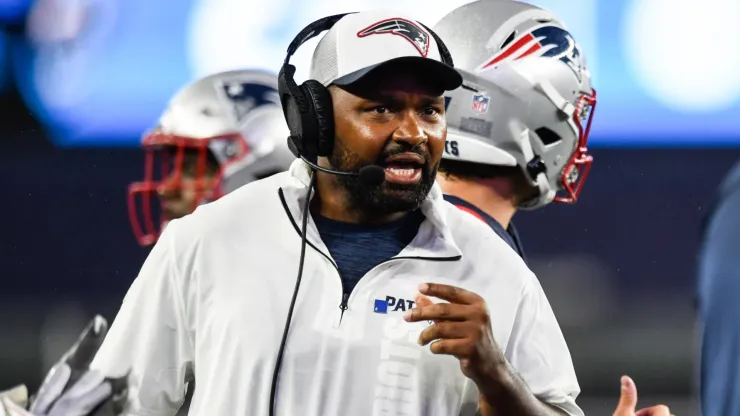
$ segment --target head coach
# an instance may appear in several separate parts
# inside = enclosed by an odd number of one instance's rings
[[[280,98],[291,135],[288,142],[297,158],[288,171],[250,184],[169,224],[133,283],[92,367],[111,377],[129,373],[129,408],[132,415],[172,415],[182,402],[188,381],[197,380],[189,415],[295,415],[318,416],[375,415],[512,415],[583,414],[574,402],[579,390],[567,345],[538,280],[511,248],[477,219],[445,202],[435,178],[447,135],[443,92],[460,87],[462,80],[442,42],[426,27],[410,17],[385,10],[326,17],[309,25],[292,41],[279,77]],[[310,80],[297,85],[289,58],[304,41],[325,32],[313,55]]]

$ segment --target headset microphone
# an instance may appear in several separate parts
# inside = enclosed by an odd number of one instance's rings
[[[371,187],[375,187],[380,186],[385,179],[385,170],[381,166],[375,165],[371,165],[363,167],[357,172],[349,172],[333,170],[321,167],[309,161],[305,157],[301,156],[299,157],[313,169],[323,172],[339,176],[354,176],[359,177],[360,181],[366,186]]]
[[[359,175],[360,181],[364,184],[369,187],[375,187],[381,185],[385,179],[385,170],[381,166],[375,165],[371,165],[363,167],[359,171]]]

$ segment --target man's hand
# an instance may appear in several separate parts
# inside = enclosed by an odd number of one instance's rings
[[[462,372],[467,377],[475,381],[481,380],[506,368],[506,360],[493,338],[489,314],[484,300],[476,294],[463,289],[447,285],[429,283],[420,285],[419,290],[421,295],[430,296],[445,300],[451,303],[433,303],[423,296],[417,297],[417,307],[406,312],[404,319],[409,322],[434,321],[435,323],[422,331],[418,341],[420,345],[430,344],[431,353],[452,355],[459,359]]]
[[[493,337],[490,317],[486,303],[479,295],[463,289],[447,285],[429,283],[419,286],[420,293],[416,298],[416,308],[410,310],[403,316],[407,322],[431,321],[433,324],[420,333],[419,344],[424,345],[430,344],[431,353],[452,355],[459,359],[461,369],[464,375],[474,381],[480,393],[479,406],[479,414],[486,416],[496,414],[539,415],[561,415],[565,412],[538,401],[508,363]],[[433,303],[428,296],[445,300],[450,303]]]
[[[36,395],[31,402],[30,412],[36,416],[114,416],[122,413],[126,397],[126,382],[125,378],[113,380],[107,379],[99,372],[90,370],[89,366],[103,341],[106,334],[108,325],[104,318],[98,315],[86,327],[77,341],[50,370]]]
[[[632,379],[626,375],[621,378],[621,393],[619,402],[613,416],[673,416],[666,405],[659,405],[637,411],[635,410],[637,405],[637,391],[636,386]]]

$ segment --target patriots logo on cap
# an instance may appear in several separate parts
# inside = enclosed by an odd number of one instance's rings
[[[252,109],[265,105],[280,105],[278,91],[274,88],[270,86],[257,83],[241,81],[227,81],[222,83],[223,91],[226,97],[232,104],[236,119],[242,122],[246,116]]]
[[[400,18],[390,18],[377,22],[358,32],[357,36],[361,38],[375,34],[390,34],[400,36],[414,45],[422,57],[427,57],[429,46],[429,34],[416,23],[406,19]]]
[[[583,67],[580,48],[569,32],[559,27],[550,25],[539,26],[517,38],[485,63],[477,69],[483,71],[503,61],[516,60],[529,56],[540,57],[548,57],[560,60],[571,68],[580,82],[582,78]]]
[[[474,94],[473,97],[472,109],[478,113],[483,114],[487,112],[489,105],[490,98],[482,94]]]

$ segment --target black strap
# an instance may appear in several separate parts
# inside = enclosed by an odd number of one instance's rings
[[[420,25],[424,27],[431,35],[434,39],[438,47],[438,50],[443,63],[444,63],[451,67],[454,67],[454,63],[451,55],[448,49],[444,43],[441,39],[433,30],[422,23],[417,21]]]
[[[288,64],[291,56],[293,55],[302,44],[323,32],[330,29],[342,18],[347,15],[357,13],[353,12],[351,13],[346,13],[329,16],[323,18],[311,23],[299,32],[289,45],[284,63]]]

